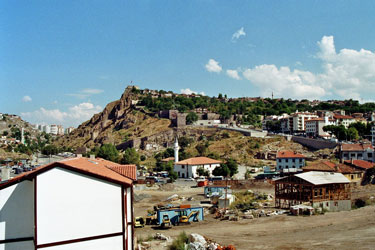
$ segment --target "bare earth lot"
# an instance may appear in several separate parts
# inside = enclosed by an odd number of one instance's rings
[[[332,213],[308,217],[283,215],[271,217],[264,217],[251,220],[229,221],[222,221],[214,219],[211,214],[206,214],[204,221],[187,225],[177,226],[167,230],[160,230],[154,229],[150,226],[140,229],[136,229],[136,237],[146,238],[159,232],[172,237],[176,236],[183,231],[187,233],[199,233],[223,245],[233,244],[238,249],[375,249],[375,206],[369,206],[355,210]],[[153,190],[135,191],[137,195],[142,194],[151,195],[151,197],[142,199],[141,201],[135,203],[135,216],[145,216],[148,209],[152,209],[153,206],[163,201],[168,197],[174,194],[186,197],[194,197],[193,201],[183,201],[182,204],[199,204],[200,200],[204,199],[203,194],[203,188],[190,188],[195,183],[185,183],[181,182],[176,185],[174,190],[168,190],[173,187],[166,188],[166,190]],[[353,198],[375,195],[375,187],[367,187],[353,192]],[[272,186],[267,185],[251,188],[255,191],[260,191],[273,194],[273,190]],[[152,249],[163,249],[163,247],[159,246]]]

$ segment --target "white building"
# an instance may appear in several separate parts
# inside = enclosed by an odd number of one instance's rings
[[[335,121],[334,119],[330,119],[327,117],[323,117],[325,118],[313,118],[309,120],[305,121],[305,126],[306,134],[307,136],[320,137],[326,137],[330,136],[328,132],[323,131],[323,127],[326,126],[331,125],[335,125]]]
[[[43,124],[42,129],[41,131],[47,133],[47,134],[51,133],[51,127],[48,125],[44,125]]]
[[[319,117],[315,114],[306,112],[297,112],[293,114],[292,114],[290,118],[288,119],[292,119],[292,121],[293,127],[292,125],[293,132],[304,132],[305,130],[305,122],[310,119],[314,118],[318,118]]]
[[[174,171],[178,173],[179,178],[193,178],[198,177],[197,170],[199,168],[203,168],[209,172],[210,176],[212,175],[212,171],[217,167],[220,167],[221,161],[216,160],[206,157],[193,157],[195,158],[191,158],[176,162],[175,163],[174,167]]]
[[[355,123],[357,121],[354,118],[350,116],[344,115],[335,114],[333,118],[336,120],[336,124],[337,126],[342,125],[346,128],[348,128],[351,123]]]
[[[115,167],[120,168],[122,165],[100,159],[73,158],[42,166],[33,171],[22,174],[0,185],[0,249],[14,250],[18,249],[27,250],[35,249],[62,250],[79,250],[83,249],[96,250],[108,249],[115,250],[134,249],[133,242],[133,208],[132,204],[133,182],[136,171],[136,166],[126,166],[128,176],[121,175],[118,171],[109,169]]]
[[[302,167],[306,166],[305,165],[305,156],[292,151],[279,151],[278,153],[277,151],[276,162],[276,171],[283,172],[295,172],[302,171]]]
[[[50,126],[50,134],[57,135],[59,131],[58,125],[54,125],[54,124]]]

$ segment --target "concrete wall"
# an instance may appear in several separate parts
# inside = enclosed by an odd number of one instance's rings
[[[330,201],[318,202],[314,202],[313,206],[314,208],[318,208],[320,207],[327,210],[332,212],[345,211],[350,211],[351,209],[351,201],[349,200],[339,200],[337,201]]]
[[[302,145],[312,149],[317,150],[326,148],[330,148],[330,149],[334,148],[339,145],[335,142],[328,141],[315,139],[307,138],[303,137],[293,136],[292,139],[293,141],[301,144]]]
[[[37,176],[37,226],[38,244],[42,244],[108,234],[122,232],[122,209],[121,186],[98,179],[60,168],[55,168]]]

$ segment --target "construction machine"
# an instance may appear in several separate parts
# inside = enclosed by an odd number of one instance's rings
[[[146,218],[146,225],[156,225],[157,223],[157,216],[155,211],[148,211],[148,214]]]
[[[172,227],[172,226],[169,216],[166,214],[163,215],[162,223],[160,225],[161,228],[167,229]]]
[[[180,210],[179,212],[179,216],[178,223],[190,223],[190,218],[194,216],[194,217],[193,221],[196,222],[198,221],[198,218],[199,210],[197,210],[191,211],[189,215],[187,215],[187,211],[185,210]]]
[[[135,228],[139,227],[143,228],[141,227],[144,227],[145,223],[145,221],[143,217],[136,217],[135,220],[134,226]]]

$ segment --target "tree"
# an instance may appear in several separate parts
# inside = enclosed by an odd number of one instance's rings
[[[137,151],[133,148],[127,148],[124,153],[123,157],[121,161],[122,164],[132,164],[139,165],[140,159],[140,157]]]
[[[236,161],[234,159],[230,158],[229,158],[225,164],[229,170],[230,171],[230,175],[231,177],[236,174],[238,173],[238,165]]]
[[[42,150],[42,154],[47,155],[54,155],[58,153],[58,148],[54,145],[46,145]]]
[[[117,162],[119,161],[119,153],[115,146],[112,144],[103,144],[99,149],[97,155],[97,156],[110,161]]]
[[[224,164],[222,166],[218,167],[215,168],[212,173],[214,174],[212,175],[218,176],[222,176],[226,177],[226,176],[230,175],[230,171],[228,167]]]
[[[4,131],[3,134],[3,136],[6,136],[10,133],[8,131]]]
[[[347,136],[349,140],[357,140],[359,137],[357,129],[355,127],[351,127],[347,129]]]
[[[194,112],[189,112],[186,118],[186,122],[187,124],[191,124],[197,121],[198,119],[198,115]]]
[[[198,169],[196,170],[198,175],[200,176],[204,176],[208,177],[210,175],[208,170],[206,170],[202,167],[198,167],[200,168],[196,168]]]
[[[204,156],[206,154],[208,147],[208,143],[201,143],[197,145],[195,146],[197,147],[195,147],[198,152],[200,156]]]

